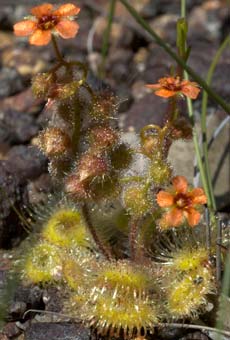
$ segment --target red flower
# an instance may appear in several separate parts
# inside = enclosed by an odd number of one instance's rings
[[[160,221],[160,225],[163,230],[169,227],[176,227],[180,225],[187,219],[189,225],[193,227],[199,223],[201,216],[200,212],[196,210],[198,206],[206,203],[207,199],[202,188],[196,188],[192,190],[188,191],[188,183],[185,177],[181,176],[177,176],[172,179],[173,187],[169,192],[165,191],[160,191],[157,195],[157,202],[159,206],[163,208],[167,208],[167,212],[163,215]]]
[[[197,83],[188,81],[189,80],[181,80],[179,76],[175,76],[177,77],[166,77],[159,79],[157,84],[149,84],[145,85],[146,87],[151,89],[154,90],[155,94],[161,97],[168,98],[177,95],[183,95],[188,97],[192,99],[196,99],[200,91],[200,90]]]
[[[53,9],[53,4],[46,3],[39,6],[35,7],[31,9],[32,18],[25,20],[19,22],[14,25],[14,32],[16,36],[30,36],[29,43],[35,45],[46,45],[50,42],[51,38],[51,34],[54,32],[58,33],[62,38],[67,39],[75,37],[79,29],[79,25],[71,20],[71,17],[76,15],[80,12],[80,8],[76,7],[75,5],[70,3],[62,5],[56,10]]]

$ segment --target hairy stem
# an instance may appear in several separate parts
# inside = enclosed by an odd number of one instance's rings
[[[132,261],[135,261],[136,259],[137,246],[138,228],[138,221],[136,220],[132,220],[130,224],[129,239],[130,253],[130,257]]]
[[[65,64],[65,62],[62,55],[60,51],[55,37],[54,36],[53,34],[52,36],[52,42],[55,53],[57,58],[59,62],[63,64],[64,62]]]
[[[103,244],[98,235],[96,230],[93,225],[88,207],[86,203],[85,203],[82,208],[82,212],[86,222],[89,230],[96,244],[99,248],[102,253],[107,259],[108,260],[112,260],[112,255],[109,249]]]

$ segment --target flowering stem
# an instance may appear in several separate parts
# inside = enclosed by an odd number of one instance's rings
[[[58,46],[56,39],[54,35],[52,35],[52,42],[54,49],[56,55],[59,62],[63,64],[64,62],[65,64],[65,62],[61,53]]]
[[[156,42],[156,43],[164,49],[183,69],[187,71],[194,80],[201,85],[201,86],[215,102],[219,104],[225,111],[227,113],[230,115],[230,105],[224,101],[222,97],[218,95],[215,91],[211,89],[208,85],[191,67],[186,64],[186,62],[173,51],[170,46],[161,39],[150,26],[137,12],[127,1],[128,0],[120,0],[120,1],[127,9],[130,13],[135,19],[150,35]]]
[[[213,188],[212,184],[211,175],[208,157],[208,152],[207,131],[207,125],[206,121],[207,111],[208,96],[207,92],[203,92],[202,103],[201,123],[202,137],[202,144],[204,160],[204,164],[206,172],[207,180],[209,188],[212,207],[215,212],[216,210],[216,205]],[[225,48],[227,47],[230,42],[230,38],[228,35],[221,45],[216,54],[213,60],[209,69],[206,81],[208,85],[210,85],[212,78],[214,72],[217,64]]]
[[[181,0],[181,17],[184,18],[186,17],[186,0]]]

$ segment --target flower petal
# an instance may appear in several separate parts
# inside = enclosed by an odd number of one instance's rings
[[[168,227],[175,227],[181,225],[183,221],[183,214],[182,210],[180,210],[176,208],[174,208],[169,212],[163,215],[162,219],[160,221],[160,225],[162,229],[164,229]]]
[[[190,208],[186,213],[189,225],[193,227],[194,226],[198,224],[200,220],[201,216],[201,214],[196,210],[192,208]]]
[[[192,195],[193,204],[206,204],[207,202],[207,198],[205,194],[203,189],[201,188],[197,188],[193,189],[190,193],[191,197]]]
[[[55,26],[55,30],[59,33],[62,38],[67,39],[75,37],[79,29],[79,25],[75,22],[68,20],[62,20]]]
[[[37,23],[31,20],[25,20],[17,23],[13,26],[14,28],[14,34],[17,36],[27,36],[31,34],[35,31]]]
[[[196,99],[200,91],[201,90],[197,87],[193,85],[190,84],[182,86],[182,88],[181,93],[182,93],[186,96],[192,99]]]
[[[155,89],[160,89],[161,87],[161,85],[159,84],[146,84],[145,87],[150,89],[157,90]]]
[[[45,3],[39,6],[33,7],[31,10],[32,15],[36,16],[38,18],[51,13],[52,9],[53,9],[53,5],[49,3]]]
[[[72,16],[76,15],[80,12],[80,8],[71,3],[67,3],[67,4],[62,5],[52,14],[64,17],[68,16]]]
[[[29,40],[30,42],[30,44],[39,46],[46,45],[50,42],[51,38],[51,32],[48,30],[44,31],[39,29],[37,29],[32,35]]]
[[[178,92],[165,89],[162,88],[160,89],[156,91],[155,90],[155,95],[166,98],[168,98],[176,95]]]
[[[168,192],[164,191],[160,191],[157,195],[157,202],[160,207],[169,207],[173,205],[174,197],[173,195]]]
[[[186,193],[188,188],[188,184],[187,179],[183,176],[177,176],[172,179],[173,186],[175,189],[177,193]]]

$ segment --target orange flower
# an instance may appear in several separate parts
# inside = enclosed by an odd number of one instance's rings
[[[196,210],[201,205],[205,204],[207,201],[207,199],[202,188],[197,188],[190,190],[188,188],[188,183],[185,177],[181,176],[177,176],[172,179],[173,187],[169,192],[165,191],[160,191],[157,195],[157,202],[159,206],[163,208],[167,208],[167,212],[163,215],[160,221],[160,226],[165,229],[169,227],[176,227],[180,225],[187,219],[189,225],[192,227],[198,224],[200,220],[201,216],[200,212]]]
[[[54,32],[58,33],[62,38],[67,39],[75,37],[79,29],[79,25],[75,22],[73,22],[71,17],[76,15],[80,12],[80,8],[76,7],[75,5],[70,3],[62,5],[56,10],[53,9],[53,4],[46,3],[38,6],[31,9],[32,18],[25,20],[19,22],[14,25],[14,32],[16,36],[30,36],[29,43],[35,45],[46,45],[50,42],[51,38],[51,34]]]
[[[145,85],[146,87],[151,89],[154,90],[155,94],[161,97],[168,98],[177,95],[183,95],[188,97],[192,99],[196,99],[200,91],[200,90],[197,83],[188,81],[189,80],[181,80],[179,76],[175,76],[177,77],[166,77],[159,79],[157,84],[149,84]]]

